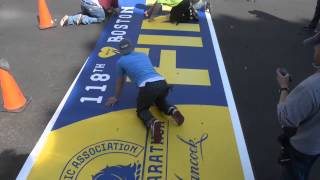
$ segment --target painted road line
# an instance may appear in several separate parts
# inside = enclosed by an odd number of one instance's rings
[[[142,29],[147,30],[160,30],[177,31],[187,31],[196,32],[200,32],[200,28],[199,24],[181,23],[180,22],[178,26],[176,23],[171,23],[169,20],[168,16],[160,16],[153,19],[155,20],[150,22],[148,19],[145,19],[142,24]]]
[[[135,48],[135,51],[144,53],[148,55],[149,55],[150,48]]]
[[[161,74],[166,74],[166,80],[167,80],[169,84],[175,84],[190,85],[207,86],[211,86],[210,78],[209,75],[208,70],[195,69],[177,68],[176,63],[176,51],[174,50],[161,50],[160,60],[160,64],[158,68],[155,69]]]
[[[240,122],[240,121],[235,103],[231,89],[230,84],[222,56],[215,29],[213,24],[211,20],[211,16],[210,13],[206,12],[206,16],[209,27],[211,34],[212,42],[215,48],[215,51],[220,72],[227,99],[228,105],[230,110],[230,114],[234,130],[236,136],[235,137],[237,140],[237,144],[239,151],[241,155],[240,157],[243,169],[243,172],[246,180],[253,180],[255,179],[253,173],[251,164],[244,137]]]
[[[180,36],[176,36],[156,35],[152,35],[140,34],[138,40],[138,44],[143,45],[152,45],[171,46],[176,46],[195,47],[203,47],[202,38],[200,37]]]

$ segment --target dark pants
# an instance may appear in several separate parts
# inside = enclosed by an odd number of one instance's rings
[[[318,156],[318,155],[313,156],[311,155],[307,155],[297,151],[295,148],[290,145],[286,148],[285,152],[289,159],[288,161],[282,164],[282,170],[281,168],[282,174],[282,180],[307,180],[309,175],[310,170],[312,166],[316,160]]]
[[[170,86],[169,88],[168,84],[163,80],[159,81],[146,83],[145,87],[140,87],[139,89],[139,93],[137,99],[137,114],[139,118],[143,121],[146,126],[146,127],[150,127],[151,122],[155,119],[154,117],[149,110],[149,109],[154,103],[159,109],[159,110],[168,115],[171,113],[168,111],[176,107],[169,104],[166,100],[166,98],[169,92]]]
[[[312,20],[309,25],[310,27],[315,28],[316,28],[317,25],[319,21],[320,17],[320,0],[318,0],[317,3],[314,15]]]
[[[190,4],[189,0],[184,0],[181,2],[176,6],[171,9],[170,14],[170,22],[174,22],[179,23],[186,22],[190,21],[190,9],[189,11]]]

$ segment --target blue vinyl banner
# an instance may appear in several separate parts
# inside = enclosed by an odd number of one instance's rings
[[[237,113],[210,14],[206,12],[199,12],[199,21],[178,24],[170,23],[168,15],[159,15],[153,22],[143,18],[146,5],[154,1],[136,0],[126,1],[122,0],[120,14],[110,18],[97,43],[95,48],[89,57],[52,118],[42,136],[23,167],[17,179],[128,179],[132,180],[183,179],[249,180],[254,179],[249,158]],[[136,115],[135,111],[138,88],[127,79],[119,103],[110,108],[104,105],[107,99],[114,94],[116,76],[116,62],[121,56],[117,49],[119,41],[124,38],[130,39],[135,46],[135,51],[146,53],[150,58],[157,71],[166,78],[167,82],[173,85],[173,90],[167,98],[172,104],[176,104],[185,116],[185,123],[181,126],[177,126],[171,118],[159,112],[155,107],[150,108],[156,117],[161,120],[164,141],[160,144],[154,144],[150,139],[150,134]]]

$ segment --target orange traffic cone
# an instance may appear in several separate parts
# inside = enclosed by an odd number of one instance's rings
[[[9,65],[7,61],[3,59],[0,59],[0,86],[2,91],[3,99],[3,109],[1,109],[1,111],[14,112],[21,112],[31,100],[30,98],[27,99],[23,94],[20,89],[12,75],[10,74],[9,69]]]
[[[51,28],[56,26],[53,20],[52,19],[51,15],[48,8],[47,4],[45,0],[38,0],[38,13],[39,13],[38,17],[39,23],[39,29],[46,29]]]

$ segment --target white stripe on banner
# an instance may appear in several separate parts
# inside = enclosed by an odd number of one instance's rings
[[[216,34],[216,32],[212,22],[212,19],[210,13],[206,12],[206,16],[209,27],[216,56],[219,68],[222,81],[226,96],[230,114],[232,121],[234,131],[239,152],[244,175],[246,180],[254,180],[254,177],[249,157],[241,126],[237,110],[235,104],[233,96],[228,77],[226,71],[220,48]]]
[[[46,141],[49,134],[50,134],[51,130],[60,114],[65,104],[75,85],[80,75],[88,61],[89,57],[88,57],[85,62],[80,71],[77,75],[75,79],[68,90],[53,116],[46,127],[43,133],[36,144],[36,145],[32,151],[29,155],[21,170],[16,179],[19,180],[26,180],[33,166],[36,159],[43,147]]]

